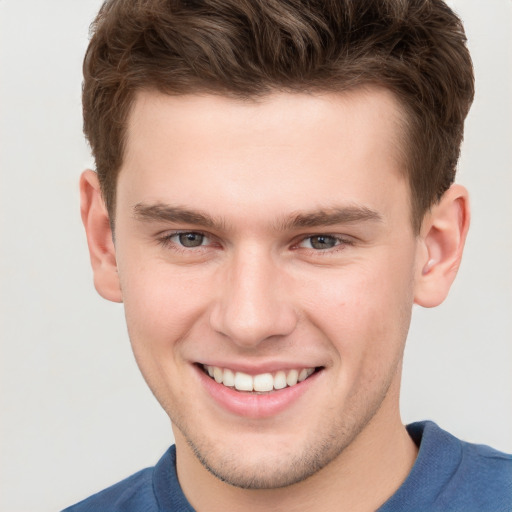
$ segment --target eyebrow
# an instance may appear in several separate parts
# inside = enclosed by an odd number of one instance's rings
[[[278,229],[286,230],[306,227],[310,228],[322,226],[330,226],[340,224],[347,224],[372,221],[378,222],[382,222],[382,216],[376,211],[364,206],[347,206],[345,207],[335,207],[307,212],[301,212],[296,214],[285,220],[278,225]]]
[[[210,228],[222,228],[226,225],[223,220],[219,218],[215,218],[204,212],[197,210],[193,210],[179,206],[165,205],[160,203],[149,205],[142,203],[138,203],[133,208],[134,217],[139,220],[152,221],[161,221],[175,223],[184,223],[188,224],[199,225]]]
[[[281,231],[292,230],[302,228],[308,228],[373,221],[382,222],[382,216],[376,211],[364,206],[345,206],[301,212],[292,215],[274,224],[274,229]],[[226,222],[221,218],[216,218],[204,212],[179,206],[175,206],[158,203],[149,205],[142,203],[138,203],[133,208],[134,217],[139,220],[146,221],[158,221],[176,223],[183,223],[200,226],[212,229],[226,229]]]

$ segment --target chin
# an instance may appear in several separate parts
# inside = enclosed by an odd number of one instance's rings
[[[349,432],[342,424],[328,432],[325,428],[304,434],[302,437],[294,435],[285,440],[279,436],[270,440],[268,434],[262,433],[260,442],[256,439],[235,441],[232,437],[226,440],[227,446],[217,440],[207,440],[203,437],[196,443],[180,429],[194,455],[206,470],[220,480],[232,486],[244,489],[275,489],[287,487],[308,479],[330,463],[341,454],[345,447],[349,445],[358,432]]]
[[[237,460],[225,457],[210,463],[211,457],[202,457],[201,453],[195,452],[196,456],[201,463],[209,472],[222,481],[236,487],[244,489],[274,489],[287,487],[305,480],[320,470],[336,457],[336,453],[330,453],[332,448],[328,447],[324,450],[319,450],[317,446],[317,452],[308,452],[293,456],[276,453],[266,458],[258,457],[254,460],[247,460],[243,453]]]

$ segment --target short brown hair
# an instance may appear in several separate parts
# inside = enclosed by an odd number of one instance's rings
[[[115,189],[118,172],[122,164],[127,120],[136,93],[146,88],[173,95],[206,92],[244,98],[256,97],[276,91],[341,91],[358,86],[377,85],[392,90],[406,112],[406,170],[411,192],[413,223],[417,231],[425,213],[441,196],[453,182],[463,134],[463,124],[474,95],[473,69],[461,21],[442,0],[106,0],[91,28],[92,36],[84,61],[83,105],[84,131],[92,149],[104,198],[112,220],[115,207]]]

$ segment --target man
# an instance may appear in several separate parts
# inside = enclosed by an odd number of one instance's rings
[[[96,161],[97,172],[86,171],[81,178],[82,211],[97,291],[108,300],[123,302],[135,358],[149,386],[172,421],[176,443],[157,464],[67,510],[251,510],[387,511],[408,510],[509,510],[512,505],[512,458],[490,448],[463,443],[428,421],[403,427],[398,407],[402,359],[413,303],[430,308],[444,301],[458,269],[469,224],[468,196],[464,188],[453,183],[465,119],[473,97],[472,68],[460,20],[439,0],[356,2],[238,0],[206,1],[107,1],[98,15],[84,65],[84,127]]]

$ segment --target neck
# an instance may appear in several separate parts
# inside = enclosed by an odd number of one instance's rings
[[[383,402],[381,409],[364,428],[349,447],[328,465],[306,480],[284,488],[256,490],[241,489],[222,482],[207,471],[199,462],[188,446],[180,432],[176,431],[177,461],[178,477],[184,493],[191,504],[199,512],[223,512],[227,510],[245,510],[249,512],[291,512],[307,510],[320,510],[324,512],[361,512],[374,511],[393,495],[409,474],[417,455],[417,448],[401,422],[397,405],[391,418]]]

